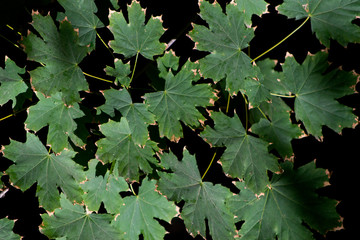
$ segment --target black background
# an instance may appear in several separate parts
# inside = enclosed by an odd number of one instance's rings
[[[315,160],[318,167],[329,169],[331,185],[318,190],[318,194],[338,200],[337,210],[343,220],[343,227],[329,232],[324,236],[314,232],[315,239],[354,239],[351,234],[356,234],[358,218],[356,211],[358,211],[357,187],[359,171],[360,127],[356,125],[355,129],[345,129],[339,134],[323,126],[323,139],[318,140],[311,136],[292,141],[295,166],[298,167]],[[206,24],[198,15],[199,8],[196,0],[141,0],[141,7],[146,8],[147,18],[151,16],[162,16],[163,26],[166,30],[160,41],[167,43],[172,39],[177,39],[171,48],[180,58],[182,63],[189,59],[194,61],[208,54],[194,49],[194,43],[186,34],[192,30],[192,24]],[[24,35],[31,29],[31,11],[36,10],[45,15],[49,12],[55,19],[57,11],[63,11],[62,7],[52,0],[19,0],[1,1],[0,8],[0,60],[0,66],[4,68],[4,59],[6,55],[16,62],[18,66],[31,70],[39,65],[28,61],[25,54],[10,43],[16,43],[22,37],[5,26],[8,24]],[[40,215],[46,211],[39,206],[36,196],[36,184],[24,192],[11,186],[7,175],[1,178],[9,189],[4,198],[0,198],[0,218],[16,219],[14,232],[24,237],[23,239],[48,239],[38,231],[42,221]],[[277,13],[276,6],[281,4],[281,0],[268,0],[268,12],[260,16],[253,16],[252,20],[255,31],[255,38],[250,42],[252,59],[278,42],[300,25],[303,20],[296,21]],[[278,60],[278,70],[287,52],[292,53],[299,63],[303,62],[306,56],[325,49],[311,31],[310,22],[307,22],[300,30],[279,46],[264,57]],[[200,172],[204,172],[213,154],[214,150],[197,135],[197,131],[184,126],[184,137],[177,144],[164,139],[159,140],[179,156],[185,145],[191,154],[196,154]],[[10,138],[19,141],[25,141],[25,129],[24,122],[28,114],[23,109],[36,103],[37,99],[29,91],[23,106],[17,106],[14,111],[20,111],[16,115],[0,122],[0,145],[10,144]],[[345,48],[333,41],[328,51],[330,67],[360,73],[360,45],[351,43]],[[113,65],[113,57],[97,38],[96,49],[79,64],[84,72],[109,79],[103,70],[108,65]],[[104,99],[99,91],[116,86],[87,77],[91,92],[81,92],[83,109],[93,114],[94,107],[104,104]],[[134,101],[140,101],[143,94],[150,91],[147,84],[150,80],[146,74],[147,69],[156,64],[140,56],[132,86],[132,96]],[[180,218],[174,218],[170,224],[160,221],[169,233],[164,239],[193,239],[186,231],[183,222]],[[220,165],[216,164],[210,168],[205,180],[222,184],[235,192],[239,191],[231,184],[232,179],[225,176]],[[354,108],[355,115],[360,116],[360,95],[358,93],[338,99],[341,103]],[[102,0],[95,0],[99,10],[97,16],[108,26],[108,12],[110,2]],[[11,106],[12,101],[0,107],[0,118],[13,113]],[[230,105],[230,111],[235,109],[240,113],[242,109],[242,99],[234,98]],[[114,38],[106,27],[97,30],[106,42]],[[13,163],[0,155],[0,172],[5,170]],[[81,154],[92,156],[97,149],[89,143],[89,148]],[[86,125],[89,131],[98,129],[98,124],[88,121]],[[45,142],[47,127],[36,133]],[[121,9],[125,10],[130,1],[120,1]],[[223,9],[228,1],[219,1]],[[360,19],[352,22],[360,26]],[[25,73],[24,78],[28,80],[29,76]],[[134,57],[129,61],[133,65]],[[292,107],[292,101],[286,102]],[[222,109],[220,100],[218,108]],[[220,149],[218,158],[223,150]],[[196,239],[203,239],[197,235]],[[359,91],[360,85],[355,89]]]

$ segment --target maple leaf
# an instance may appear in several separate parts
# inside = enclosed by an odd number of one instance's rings
[[[153,56],[162,54],[165,49],[165,44],[160,43],[159,39],[164,32],[160,19],[150,18],[145,26],[145,12],[137,1],[133,1],[128,10],[128,15],[129,23],[127,23],[123,15],[117,11],[110,14],[110,29],[114,36],[114,40],[109,42],[115,53],[123,54],[127,59],[140,53],[145,58],[152,60]]]
[[[99,162],[94,159],[89,161],[89,169],[86,173],[87,181],[82,184],[81,187],[86,192],[83,196],[84,201],[87,207],[91,211],[98,211],[102,201],[107,211],[107,212],[115,214],[123,203],[123,201],[119,193],[119,192],[128,190],[128,185],[126,181],[122,177],[116,176],[113,174],[110,175],[108,171],[106,172],[104,176],[96,176],[96,166]]]
[[[286,88],[282,81],[283,77],[283,72],[279,72],[274,70],[275,66],[275,61],[269,59],[265,59],[261,61],[257,61],[256,64],[258,66],[263,77],[262,79],[262,83],[265,87],[267,89],[271,92],[274,93],[282,94],[283,95],[287,95],[291,94]]]
[[[267,151],[268,143],[261,139],[252,136],[247,133],[243,127],[241,122],[237,115],[231,118],[220,112],[214,112],[211,116],[215,124],[214,128],[207,127],[201,134],[202,137],[215,146],[221,147],[226,146],[227,147],[221,159],[221,161],[224,172],[229,174],[234,177],[244,178],[248,187],[257,193],[260,193],[267,186],[268,182],[267,169],[274,172],[279,171],[276,158]]]
[[[26,133],[26,142],[24,143],[12,140],[10,144],[3,150],[5,157],[13,161],[15,164],[10,166],[6,172],[8,173],[13,184],[17,186],[24,191],[32,186],[37,181],[37,195],[42,206],[48,210],[52,210],[57,207],[59,207],[59,192],[57,188],[58,187],[66,194],[68,198],[79,202],[82,200],[81,196],[83,193],[78,183],[84,179],[84,174],[81,166],[76,164],[72,159],[75,155],[75,152],[66,149],[62,151],[57,155],[49,154],[46,148],[36,136],[30,133]]]
[[[118,169],[119,175],[123,177],[138,181],[139,179],[139,168],[147,173],[152,172],[152,167],[150,166],[150,162],[157,165],[157,161],[153,156],[156,146],[154,142],[148,140],[144,146],[141,146],[136,143],[133,138],[133,132],[129,126],[128,120],[124,117],[122,117],[119,123],[111,120],[107,123],[100,125],[100,131],[107,137],[97,141],[98,149],[96,153],[97,158],[106,163],[111,162],[115,165],[114,169]]]
[[[171,70],[174,72],[176,72],[179,67],[179,59],[172,50],[170,50],[164,54],[164,56],[157,58],[157,65],[159,72],[160,70],[159,77],[164,78],[166,78],[167,73]]]
[[[118,83],[119,83],[127,88],[130,86],[130,78],[127,76],[131,73],[130,69],[130,65],[129,63],[127,64],[122,63],[122,61],[118,59],[115,59],[114,68],[108,66],[105,68],[106,74],[111,76],[115,77],[115,82]]]
[[[284,173],[279,175],[274,175],[270,185],[264,192],[264,194],[257,197],[255,193],[245,187],[243,182],[239,182],[235,185],[241,190],[239,194],[231,197],[226,203],[237,217],[237,221],[246,220],[239,232],[241,239],[293,239],[298,240],[312,239],[312,233],[303,225],[303,221],[313,229],[320,231],[323,235],[328,230],[333,228],[339,225],[339,217],[335,210],[336,201],[324,197],[320,197],[314,192],[318,188],[323,187],[324,182],[328,180],[324,170],[316,168],[314,163],[307,164],[297,169],[293,169],[293,164],[289,162],[285,162],[282,166]]]
[[[235,234],[235,228],[233,216],[225,206],[225,199],[232,195],[228,189],[220,185],[214,185],[209,182],[203,182],[199,173],[195,158],[186,151],[184,151],[182,160],[178,161],[175,155],[171,154],[163,155],[161,159],[163,165],[174,173],[167,173],[163,172],[159,173],[160,177],[158,189],[163,193],[171,200],[177,201],[186,200],[185,204],[180,216],[184,219],[185,224],[189,231],[195,235],[199,233],[203,236],[206,236],[206,226],[205,219],[207,219],[211,236],[215,239],[232,239]]]
[[[14,234],[13,229],[15,221],[7,218],[2,218],[4,219],[0,219],[0,239],[13,240],[19,240],[20,238],[20,236],[16,234]]]
[[[244,23],[244,14],[237,7],[232,4],[227,5],[226,16],[223,12],[219,4],[212,5],[208,2],[202,1],[200,6],[201,16],[208,24],[209,28],[199,25],[195,25],[193,31],[189,34],[196,44],[196,49],[211,52],[206,57],[199,60],[200,64],[200,70],[203,75],[208,78],[212,78],[216,82],[226,77],[226,89],[236,93],[245,87],[244,82],[249,78],[253,78],[257,77],[257,69],[250,63],[251,59],[241,50],[247,47],[254,35],[253,29],[247,28]]]
[[[328,47],[330,46],[330,39],[334,39],[344,46],[351,42],[360,42],[360,27],[352,23],[352,21],[359,16],[360,8],[360,1],[356,0],[327,1],[319,0],[285,0],[278,8],[279,12],[291,18],[301,19],[302,18],[310,17],[312,30],[323,44]]]
[[[53,151],[57,153],[61,152],[65,148],[71,148],[68,138],[70,138],[75,144],[80,145],[84,144],[82,140],[73,133],[77,129],[77,125],[74,119],[79,118],[85,115],[80,109],[78,104],[76,103],[69,107],[65,105],[61,98],[61,93],[58,92],[51,97],[45,98],[41,93],[37,94],[39,101],[36,105],[30,107],[28,111],[28,117],[25,122],[27,128],[32,130],[37,131],[44,127],[48,125],[49,127],[47,139],[47,143],[51,145]]]
[[[94,0],[59,0],[60,5],[65,9],[65,13],[67,18],[71,23],[73,27],[79,29],[79,45],[84,46],[90,44],[92,50],[95,46],[96,34],[96,28],[104,27],[104,25],[94,13],[98,12]],[[59,14],[57,19],[64,19],[63,14]]]
[[[86,212],[83,206],[77,204],[73,205],[62,193],[60,198],[61,208],[59,209],[55,209],[54,215],[42,214],[41,216],[43,220],[43,228],[41,231],[47,236],[52,239],[56,238],[65,237],[69,240],[92,240],[105,239],[116,240],[123,239],[121,233],[109,224],[114,218],[109,214],[95,214]]]
[[[106,100],[105,104],[99,107],[98,109],[103,111],[109,115],[113,117],[115,116],[115,109],[119,111],[128,121],[129,126],[131,130],[134,142],[141,145],[145,145],[149,137],[147,128],[149,124],[155,123],[154,116],[152,113],[148,111],[148,106],[143,103],[133,103],[130,95],[128,91],[124,89],[120,90],[110,89],[103,92],[103,93]]]
[[[4,69],[0,68],[0,93],[1,91],[0,100],[0,106],[6,103],[10,100],[12,100],[13,101],[12,106],[14,107],[16,104],[16,96],[24,92],[28,89],[28,87],[19,74],[24,74],[26,69],[18,67],[15,62],[8,58],[7,58],[5,62],[5,67]]]
[[[266,9],[267,3],[263,0],[236,0],[236,1],[235,5],[243,12],[245,16],[245,20],[244,21],[247,25],[251,25],[251,18],[253,14],[260,15],[266,11]]]
[[[300,128],[296,125],[291,123],[290,116],[289,112],[292,110],[278,97],[272,97],[271,103],[264,103],[260,105],[260,109],[267,115],[269,119],[261,118],[259,122],[253,124],[251,128],[253,133],[257,134],[267,141],[273,143],[270,147],[270,150],[275,148],[282,157],[290,157],[293,152],[291,142],[292,139],[299,137],[302,133]]]
[[[324,74],[328,67],[327,58],[327,53],[318,52],[315,56],[308,56],[301,65],[297,63],[293,57],[286,58],[283,68],[284,77],[281,82],[286,86],[287,90],[295,95],[295,112],[296,118],[302,121],[307,131],[315,136],[321,136],[322,125],[326,125],[335,131],[339,131],[346,127],[351,127],[356,121],[356,116],[352,113],[352,109],[339,103],[336,99],[354,93],[354,90],[350,87],[356,84],[356,76],[349,72],[338,70],[333,70]]]
[[[38,61],[45,66],[30,71],[31,83],[35,89],[43,93],[48,96],[62,91],[65,103],[69,104],[80,101],[79,91],[88,89],[88,85],[82,71],[78,65],[87,54],[87,47],[78,45],[78,36],[69,22],[65,21],[61,22],[58,31],[50,15],[44,17],[40,15],[33,15],[33,27],[41,34],[42,39],[33,34],[28,35],[23,41],[28,59]]]
[[[204,118],[200,112],[196,109],[196,106],[200,106],[204,107],[211,104],[211,100],[216,98],[210,86],[205,84],[201,84],[193,85],[192,82],[197,80],[200,78],[199,74],[195,75],[193,71],[195,64],[187,62],[175,76],[170,70],[165,77],[165,87],[163,91],[145,94],[145,101],[149,106],[149,111],[155,115],[155,118],[158,123],[161,136],[165,136],[171,139],[177,138],[182,136],[182,130],[180,121],[182,121],[186,124],[194,126],[198,125],[200,120]]]
[[[155,218],[168,222],[177,214],[176,207],[174,203],[168,201],[165,197],[160,195],[155,189],[156,180],[143,180],[143,181],[139,189],[138,195],[124,198],[124,203],[119,210],[120,214],[113,223],[116,228],[121,230],[124,234],[125,239],[138,239],[141,233],[145,239],[152,240],[164,239],[165,231],[163,228]]]

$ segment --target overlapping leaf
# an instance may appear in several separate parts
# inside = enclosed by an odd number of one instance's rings
[[[28,88],[28,87],[25,83],[22,78],[19,74],[24,74],[26,69],[18,67],[15,62],[14,63],[11,59],[7,58],[5,62],[5,67],[4,69],[0,68],[0,93],[1,91],[0,100],[0,106],[6,103],[11,99],[13,108],[16,104],[16,96],[23,92],[25,92]]]
[[[102,201],[107,211],[107,212],[115,214],[123,203],[123,201],[119,193],[119,192],[128,190],[128,185],[126,181],[121,177],[116,176],[114,173],[110,175],[108,170],[104,176],[96,176],[96,166],[99,162],[96,160],[91,160],[88,164],[90,169],[86,173],[87,179],[88,180],[81,185],[82,189],[86,192],[83,196],[84,201],[87,207],[91,211],[98,211]]]
[[[80,145],[84,144],[81,139],[74,134],[74,132],[77,128],[77,125],[74,119],[79,118],[85,115],[80,109],[78,104],[76,103],[69,107],[65,105],[61,98],[61,93],[58,92],[51,97],[46,98],[41,94],[37,94],[40,101],[35,105],[29,108],[29,112],[27,120],[25,121],[26,127],[32,130],[37,131],[44,127],[48,125],[49,127],[47,139],[47,143],[51,146],[53,151],[57,153],[61,152],[63,149],[68,148],[67,149],[71,148],[68,139],[69,137],[75,144]]]
[[[85,46],[89,44],[94,48],[95,44],[96,36],[96,28],[104,27],[103,23],[102,23],[94,13],[98,12],[94,0],[59,0],[58,2],[63,6],[65,10],[65,14],[67,18],[71,23],[73,27],[79,29],[79,45]]]
[[[137,144],[133,138],[133,132],[129,125],[128,120],[124,117],[122,117],[119,123],[111,120],[107,123],[100,125],[101,132],[105,135],[106,138],[100,139],[97,143],[98,149],[96,153],[97,158],[98,158],[105,163],[110,163],[114,164],[114,169],[118,171],[120,176],[134,180],[139,180],[139,169],[147,173],[152,172],[152,168],[149,163],[157,164],[157,160],[153,156],[156,145],[148,139],[144,146]]]
[[[137,143],[141,145],[145,145],[148,139],[148,132],[147,128],[149,124],[155,123],[154,116],[152,113],[148,111],[148,106],[143,103],[133,103],[130,95],[127,90],[120,90],[111,89],[103,91],[104,96],[106,100],[105,104],[98,108],[111,116],[115,116],[114,109],[118,110],[127,120],[132,133],[132,137],[135,143]]]
[[[110,45],[116,53],[124,54],[125,58],[129,58],[139,53],[146,58],[152,60],[153,56],[162,54],[165,49],[165,44],[160,43],[159,39],[164,32],[161,22],[159,19],[150,18],[145,25],[145,13],[138,2],[134,1],[128,8],[128,15],[129,23],[127,23],[123,15],[117,11],[110,14],[110,29],[114,36],[114,40],[110,41]]]
[[[28,35],[23,41],[28,59],[40,62],[44,65],[30,72],[31,82],[35,89],[47,95],[53,95],[60,91],[64,100],[68,104],[80,101],[79,91],[88,89],[88,85],[82,72],[78,65],[87,54],[87,47],[78,45],[78,36],[69,22],[65,21],[61,22],[58,31],[50,15],[44,17],[40,15],[33,15],[33,25],[36,30],[41,35],[42,39],[33,34]]]
[[[267,169],[274,172],[278,171],[277,161],[274,156],[268,153],[268,143],[263,140],[247,134],[240,120],[236,115],[232,118],[228,117],[220,112],[214,112],[211,116],[215,124],[215,128],[207,127],[201,135],[207,141],[215,146],[225,146],[227,147],[221,159],[223,170],[227,173],[234,177],[244,178],[247,186],[255,192],[258,193],[264,190],[268,182]]]
[[[194,30],[190,34],[191,38],[196,42],[196,49],[212,53],[199,61],[201,73],[207,78],[211,78],[215,81],[219,81],[224,78],[226,78],[227,91],[229,88],[231,93],[236,93],[240,90],[245,88],[244,82],[249,78],[254,78],[258,75],[255,67],[250,63],[251,59],[241,50],[247,47],[254,35],[253,30],[245,27],[244,18],[244,14],[235,6],[231,4],[227,6],[226,15],[222,12],[221,8],[218,4],[212,5],[206,1],[202,1],[200,6],[201,16],[208,24],[209,28],[198,25],[194,26]]]
[[[160,173],[159,190],[166,195],[170,200],[179,201],[184,200],[186,201],[180,216],[184,219],[185,224],[189,231],[195,235],[199,233],[203,236],[206,236],[206,226],[205,219],[207,220],[211,236],[215,239],[233,239],[235,232],[235,228],[233,216],[225,206],[225,199],[232,195],[228,189],[220,185],[214,185],[208,182],[203,182],[199,173],[195,158],[186,151],[184,152],[182,161],[178,161],[176,157],[172,154],[167,154],[162,157],[162,165],[171,170],[174,173]]]
[[[271,182],[271,184],[264,193],[264,196],[256,197],[254,192],[244,187],[244,183],[238,183],[237,187],[241,190],[239,194],[234,196],[227,201],[227,206],[229,206],[237,217],[237,221],[246,220],[239,231],[240,239],[293,239],[298,240],[312,239],[312,233],[303,225],[303,221],[313,229],[319,230],[322,233],[339,225],[339,218],[334,207],[337,201],[321,197],[315,193],[315,189],[322,187],[324,183],[328,179],[324,170],[315,168],[315,163],[310,163],[294,171],[292,163],[287,162],[281,166],[285,172],[280,175],[275,175]]]
[[[10,144],[4,148],[4,156],[14,162],[6,172],[8,173],[13,184],[19,187],[23,190],[27,189],[37,182],[37,194],[40,203],[45,209],[50,210],[60,206],[59,201],[60,197],[58,187],[64,192],[69,199],[78,201],[79,203],[82,199],[81,196],[83,193],[78,183],[84,179],[84,174],[81,166],[76,164],[72,159],[75,155],[75,152],[66,149],[62,151],[57,155],[49,154],[46,148],[36,136],[30,133],[26,134],[27,139],[25,143],[12,140]]]
[[[352,113],[352,109],[341,104],[336,99],[355,92],[351,87],[356,83],[356,76],[349,72],[338,70],[334,70],[325,74],[328,67],[327,58],[327,54],[319,52],[314,56],[308,56],[301,66],[291,57],[287,58],[283,66],[284,77],[282,81],[288,91],[295,95],[295,117],[303,122],[307,131],[315,136],[321,136],[322,125],[326,125],[335,131],[339,131],[346,127],[351,127],[356,121],[356,116]]]
[[[130,64],[124,64],[121,60],[117,59],[115,59],[114,68],[107,66],[105,69],[105,70],[108,76],[109,75],[115,77],[115,82],[124,86],[128,88],[130,84],[130,79],[128,75],[131,73],[130,68]]]
[[[165,78],[165,90],[152,93],[145,94],[145,98],[146,102],[149,106],[149,111],[155,115],[155,118],[158,123],[161,136],[165,136],[171,139],[181,137],[182,135],[182,130],[180,122],[181,121],[188,125],[195,126],[199,124],[199,120],[204,119],[200,112],[196,108],[196,106],[201,106],[203,107],[211,105],[211,100],[216,98],[210,86],[205,84],[192,85],[192,82],[198,80],[200,76],[192,71],[195,65],[189,62],[182,67],[182,69],[174,76],[170,70]]]
[[[110,223],[114,217],[108,214],[98,214],[86,212],[83,206],[77,204],[73,205],[62,193],[60,198],[61,207],[60,209],[56,209],[53,215],[44,214],[42,215],[44,227],[43,226],[42,232],[51,239],[64,237],[68,240],[94,240],[103,239],[116,240],[123,239],[120,231],[110,225]]]
[[[260,121],[252,125],[251,130],[255,133],[262,137],[269,142],[273,143],[270,149],[275,148],[282,157],[290,157],[293,152],[291,142],[291,140],[296,138],[301,135],[301,129],[296,125],[291,123],[289,111],[291,110],[279,97],[273,97],[270,103],[264,103],[260,105],[260,109],[267,115],[269,119],[261,118]]]
[[[119,210],[120,214],[113,223],[114,226],[124,232],[124,238],[129,240],[138,239],[140,234],[143,234],[144,239],[153,240],[163,239],[165,234],[165,230],[155,218],[168,222],[177,214],[176,207],[173,203],[169,202],[165,197],[156,192],[155,187],[155,180],[143,180],[138,195],[124,198],[124,203]]]
[[[356,0],[326,1],[324,0],[285,0],[284,3],[279,6],[279,12],[291,18],[301,19],[302,18],[310,17],[311,25],[313,31],[321,42],[328,47],[330,46],[330,39],[334,39],[344,46],[351,42],[360,42],[360,27],[352,23],[353,20],[359,16],[360,8],[360,1]]]

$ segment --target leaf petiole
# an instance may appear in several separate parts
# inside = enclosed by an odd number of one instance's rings
[[[255,58],[251,60],[251,63],[254,62],[261,57],[269,52],[275,48],[291,36],[301,28],[310,18],[310,16],[309,16],[303,21],[304,22],[297,27],[297,28],[284,38],[276,44],[261,54]]]
[[[289,98],[293,98],[297,96],[293,95],[284,95],[272,93],[270,93],[270,95],[280,97]]]
[[[98,33],[97,31],[96,34],[99,39],[108,50],[112,56],[114,59],[115,57],[113,53],[110,49],[109,47],[101,37]]]
[[[138,57],[140,52],[138,49],[136,56],[134,66],[132,72],[131,78],[129,84],[130,85],[133,79],[137,63],[138,59]]]
[[[96,79],[103,81],[111,83],[113,83],[113,81],[102,78],[95,76],[92,75],[85,72],[81,72],[85,75]]]
[[[132,192],[134,195],[134,196],[138,196],[137,195],[134,190],[131,183],[129,184],[130,186],[130,188]]]
[[[203,180],[205,176],[210,168],[214,160],[216,155],[216,150],[213,156],[211,161],[206,170],[202,176],[201,180]]]

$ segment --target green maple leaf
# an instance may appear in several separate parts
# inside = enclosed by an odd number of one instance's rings
[[[6,218],[2,218],[4,219],[0,219],[0,239],[13,240],[19,240],[20,238],[20,236],[14,233],[13,230],[14,225],[15,221],[13,220],[8,219]]]
[[[308,56],[302,65],[298,64],[293,57],[287,58],[283,66],[284,77],[281,82],[286,86],[287,90],[295,95],[295,110],[296,118],[303,122],[307,131],[315,136],[321,136],[322,125],[326,125],[335,131],[339,131],[346,127],[351,127],[356,121],[356,116],[352,113],[352,109],[339,103],[336,99],[354,93],[354,90],[350,87],[356,84],[356,76],[349,72],[338,70],[334,70],[325,74],[324,73],[328,67],[327,58],[327,54],[319,52],[314,56]]]
[[[266,11],[266,9],[267,3],[263,0],[236,0],[236,5],[243,13],[244,11],[245,18],[245,22],[247,25],[251,25],[251,18],[253,14],[260,15]]]
[[[123,15],[118,12],[112,12],[110,16],[110,29],[114,36],[114,40],[109,42],[115,53],[123,54],[127,59],[140,53],[145,58],[152,60],[153,56],[162,54],[165,49],[165,45],[159,42],[159,39],[164,32],[160,19],[150,18],[145,26],[145,11],[143,10],[138,2],[134,1],[128,8],[128,15],[129,23],[127,23]]]
[[[201,73],[207,78],[211,78],[215,81],[219,81],[226,77],[226,89],[236,93],[241,89],[245,88],[244,82],[250,78],[255,78],[257,74],[256,68],[250,63],[251,59],[241,50],[247,47],[254,35],[253,29],[246,28],[244,21],[244,14],[237,7],[232,4],[227,5],[226,16],[223,12],[219,4],[212,5],[208,2],[202,1],[200,6],[201,16],[208,24],[209,28],[199,25],[194,26],[194,30],[189,34],[196,44],[196,49],[203,51],[207,51],[212,53],[199,60]]]
[[[81,185],[82,189],[86,192],[83,196],[84,201],[87,207],[91,211],[98,211],[102,201],[108,213],[117,213],[119,208],[123,204],[123,200],[119,194],[119,192],[128,190],[128,185],[126,181],[121,177],[116,176],[113,174],[110,175],[108,170],[104,176],[96,176],[96,166],[99,162],[96,160],[92,160],[88,163],[89,169],[86,173],[87,179],[88,180]]]
[[[115,59],[114,68],[107,66],[105,69],[105,70],[107,74],[116,78],[114,82],[119,83],[127,88],[130,86],[130,78],[127,76],[131,73],[130,68],[130,64],[123,64],[121,60],[117,59]]]
[[[214,128],[207,127],[201,135],[207,141],[215,146],[225,146],[227,147],[221,159],[221,161],[224,172],[229,174],[234,177],[244,178],[249,188],[258,193],[262,191],[267,186],[268,182],[267,169],[274,172],[278,171],[278,165],[275,157],[268,152],[268,143],[260,139],[247,134],[240,120],[236,115],[232,118],[228,117],[220,112],[213,112],[211,116],[215,124]]]
[[[291,18],[301,19],[302,18],[310,17],[311,26],[317,37],[325,46],[330,47],[330,39],[334,39],[344,46],[351,42],[360,42],[360,27],[352,23],[352,21],[359,16],[360,8],[360,1],[356,0],[326,1],[320,0],[285,0],[278,8],[279,12]]]
[[[14,107],[16,104],[16,96],[24,92],[28,89],[28,87],[25,83],[22,78],[19,74],[24,74],[26,69],[18,67],[15,62],[14,63],[11,59],[7,58],[5,62],[5,67],[4,69],[0,68],[0,93],[1,91],[0,100],[0,106],[6,103],[10,100],[12,100],[13,101],[12,106]]]
[[[69,199],[80,201],[82,200],[81,196],[83,193],[78,183],[84,179],[84,174],[81,166],[76,164],[72,159],[75,155],[75,152],[66,149],[62,151],[57,155],[49,154],[45,147],[35,135],[27,133],[27,139],[25,143],[18,142],[13,140],[11,142],[4,150],[4,156],[12,161],[16,164],[10,166],[6,172],[9,174],[11,181],[23,191],[31,187],[37,181],[37,194],[40,203],[46,210],[52,210],[59,206],[59,192],[57,188],[58,187],[66,194]]]
[[[60,198],[61,207],[60,209],[56,209],[53,215],[43,214],[41,216],[43,220],[43,228],[41,231],[50,238],[55,238],[66,237],[67,240],[92,240],[105,239],[116,240],[123,239],[121,233],[113,227],[110,224],[114,217],[108,214],[97,214],[86,212],[83,206],[77,204],[73,205],[62,193]]]
[[[199,233],[203,236],[206,236],[206,226],[205,219],[207,219],[211,236],[215,239],[232,239],[235,234],[235,228],[233,216],[225,206],[225,199],[232,195],[228,189],[220,185],[214,185],[209,182],[203,182],[199,173],[195,158],[186,151],[184,151],[182,161],[178,161],[176,157],[172,154],[167,154],[162,157],[162,165],[169,169],[174,173],[159,173],[160,177],[158,189],[170,199],[178,202],[182,200],[186,201],[180,216],[184,219],[185,224],[189,231],[195,235]]]
[[[96,28],[104,27],[104,25],[98,18],[94,13],[98,12],[94,0],[59,0],[59,2],[65,10],[66,16],[71,23],[73,27],[79,29],[79,44],[83,46],[90,44],[92,49],[95,47],[96,33]],[[57,19],[63,19],[63,14]]]
[[[266,59],[261,61],[256,62],[257,67],[258,66],[263,77],[262,79],[262,83],[265,87],[267,89],[271,92],[280,94],[285,95],[290,95],[289,91],[286,88],[282,81],[283,77],[283,72],[279,72],[274,70],[275,64],[275,60]]]
[[[246,89],[244,92],[248,98],[248,102],[254,107],[256,107],[261,104],[261,103],[270,99],[270,92],[266,87],[264,84],[265,81],[263,76],[259,72],[258,77],[259,75],[260,79],[247,79],[244,83],[244,89]]]
[[[253,124],[251,128],[253,133],[257,134],[269,142],[273,143],[270,149],[275,148],[282,157],[290,157],[293,152],[291,142],[292,139],[299,137],[302,133],[300,128],[296,125],[291,123],[289,111],[290,113],[291,109],[278,97],[272,97],[271,103],[264,103],[260,105],[260,109],[267,115],[269,119],[261,118],[259,122]]]
[[[113,223],[116,228],[121,230],[124,234],[125,239],[138,239],[140,234],[143,234],[144,239],[153,240],[163,239],[165,234],[165,230],[155,218],[168,222],[177,214],[175,203],[170,202],[163,196],[156,192],[155,187],[155,180],[143,180],[142,185],[140,186],[138,195],[124,198],[124,203],[119,210],[120,214]]]
[[[339,225],[339,217],[335,210],[336,201],[326,198],[318,196],[314,191],[318,188],[323,187],[324,182],[328,180],[324,170],[315,168],[315,163],[310,163],[295,170],[291,162],[285,162],[282,166],[284,173],[279,175],[274,175],[270,185],[265,191],[263,196],[255,196],[255,193],[250,190],[245,188],[243,183],[238,183],[237,187],[241,190],[239,194],[234,196],[227,201],[227,206],[229,206],[237,217],[237,221],[245,220],[239,232],[241,239],[293,239],[298,240],[312,239],[312,233],[303,225],[303,221],[313,229],[320,231],[323,235],[328,230],[333,228]]]
[[[78,104],[76,103],[69,107],[65,105],[61,98],[61,93],[57,93],[50,97],[46,98],[41,94],[36,94],[40,101],[35,105],[30,107],[29,110],[28,117],[25,122],[27,128],[32,130],[37,131],[44,127],[48,125],[49,127],[47,139],[47,143],[51,145],[53,151],[57,153],[61,152],[65,148],[71,148],[68,138],[70,138],[75,144],[80,145],[84,144],[82,140],[73,133],[77,129],[77,125],[74,119],[79,118],[85,115],[80,109]]]
[[[154,116],[152,113],[148,111],[148,106],[143,103],[133,103],[130,95],[128,91],[124,89],[122,90],[109,89],[104,91],[103,93],[106,100],[105,104],[98,108],[113,117],[115,114],[114,109],[118,110],[128,121],[132,134],[133,140],[137,143],[141,145],[145,145],[149,137],[147,128],[149,124],[155,123]]]
[[[38,61],[44,65],[30,72],[31,82],[35,89],[43,93],[48,96],[62,91],[64,100],[68,104],[80,101],[79,91],[88,89],[88,85],[82,71],[78,65],[87,54],[87,47],[78,45],[78,36],[69,22],[65,21],[61,22],[58,31],[50,15],[44,17],[40,15],[33,15],[33,26],[38,31],[42,38],[37,37],[35,34],[31,34],[24,39],[25,50],[30,60]]]
[[[170,50],[164,54],[164,56],[157,58],[157,65],[159,72],[160,70],[159,77],[164,78],[166,78],[166,76],[170,69],[174,72],[176,72],[179,66],[179,59],[172,50]]]
[[[118,169],[119,175],[123,177],[128,178],[131,180],[139,180],[139,169],[140,169],[147,173],[152,172],[153,169],[149,163],[157,164],[157,160],[153,156],[156,147],[155,143],[148,140],[143,147],[137,144],[133,138],[133,132],[130,127],[128,121],[125,117],[121,117],[120,122],[116,122],[111,120],[107,123],[101,125],[99,130],[107,137],[97,141],[98,150],[96,151],[97,158],[101,160],[105,163],[111,162],[115,165],[114,169]]]
[[[149,111],[155,115],[155,118],[159,125],[160,135],[165,136],[171,139],[177,138],[182,136],[182,129],[180,121],[182,121],[186,124],[196,126],[199,124],[199,120],[204,119],[202,115],[196,108],[196,106],[200,106],[204,107],[212,104],[211,103],[212,99],[215,99],[215,95],[209,85],[203,84],[193,85],[192,82],[197,80],[201,77],[192,71],[192,69],[196,68],[196,64],[188,62],[182,68],[175,76],[170,70],[165,78],[165,90],[156,92],[145,94],[145,101],[149,106]]]

